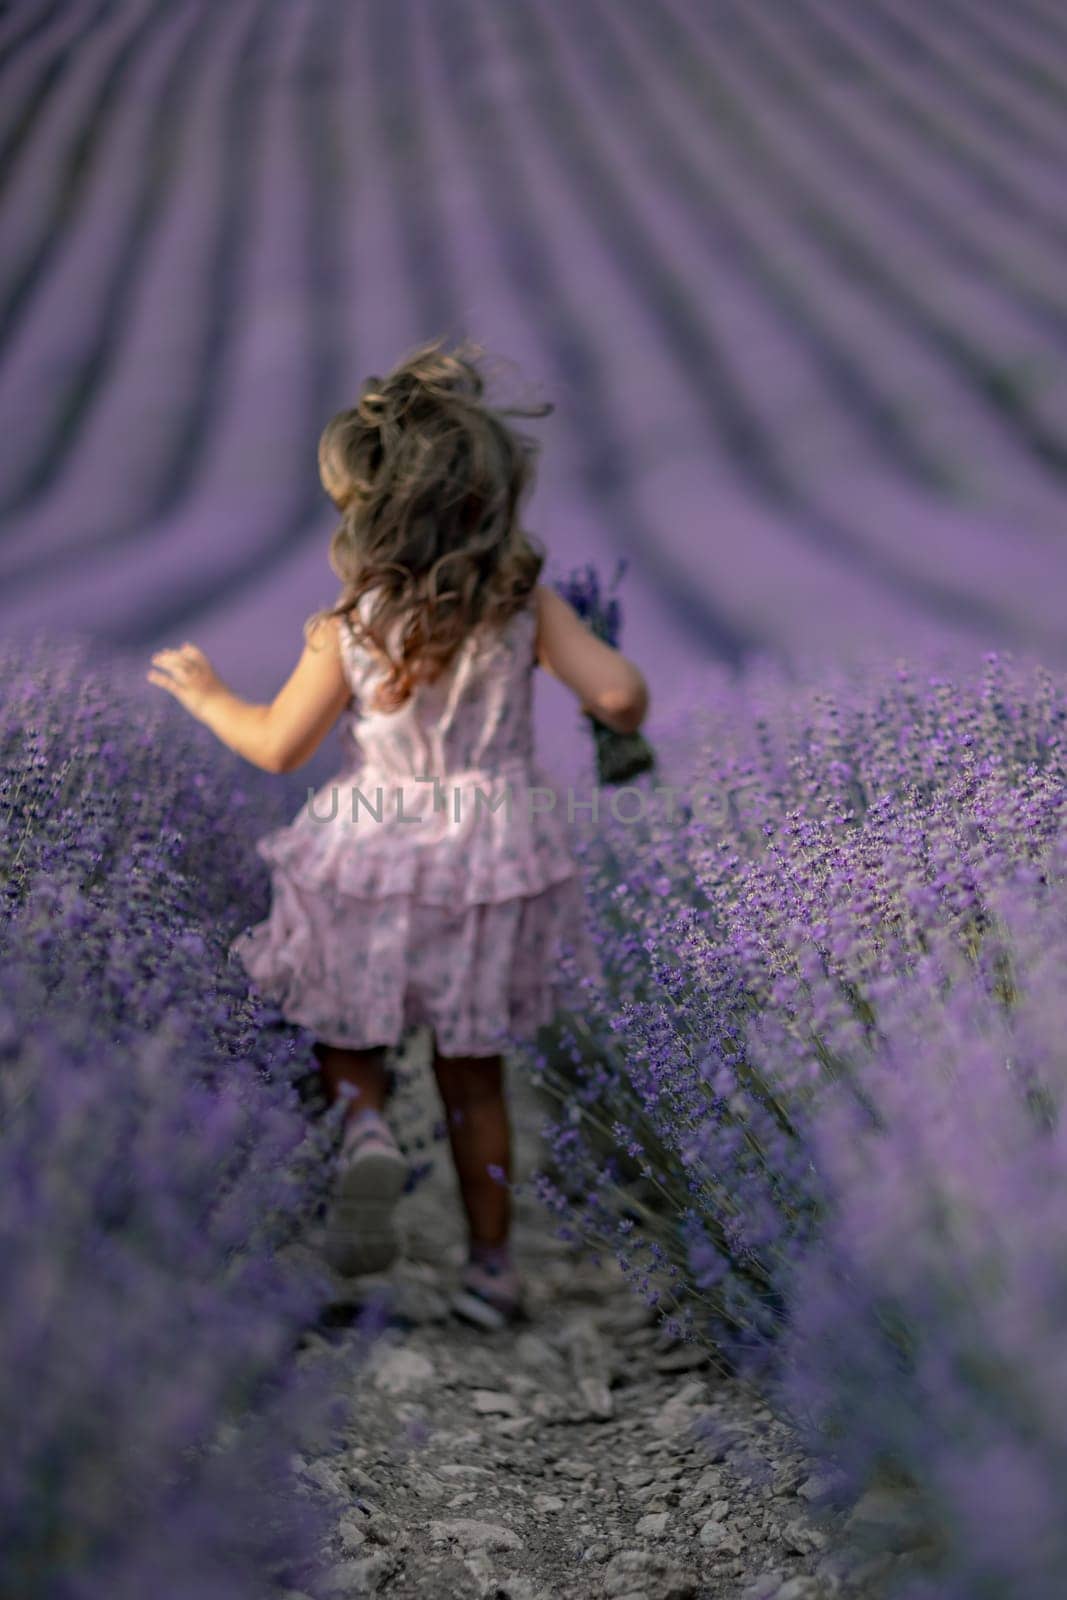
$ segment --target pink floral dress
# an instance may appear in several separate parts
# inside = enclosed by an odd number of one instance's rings
[[[473,632],[437,683],[419,685],[406,705],[391,714],[368,709],[380,667],[343,623],[341,660],[354,697],[345,728],[353,759],[305,804],[292,824],[262,836],[255,848],[272,869],[272,905],[268,920],[245,930],[231,945],[259,989],[292,1022],[309,1028],[324,1043],[357,1048],[394,1044],[412,1027],[429,1024],[444,1055],[491,1055],[550,1021],[560,1001],[559,951],[569,945],[582,973],[599,982],[602,974],[587,928],[584,895],[569,840],[566,806],[533,758],[532,693],[536,615],[532,601],[493,636]]]

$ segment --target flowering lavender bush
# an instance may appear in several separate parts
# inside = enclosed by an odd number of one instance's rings
[[[610,592],[602,593],[598,574],[592,564],[577,569],[553,586],[574,608],[596,635],[615,648],[619,647],[621,627],[621,607],[615,591],[628,563],[623,559],[619,562],[612,580]],[[594,736],[598,777],[601,784],[623,784],[655,767],[655,755],[641,732],[622,734],[606,726],[589,713],[584,713],[591,724]]]
[[[609,1249],[687,1336],[706,1340],[773,1395],[837,1467],[838,1492],[852,1496],[889,1471],[915,1485],[940,1541],[939,1568],[917,1594],[1052,1595],[1067,1553],[1054,1509],[1067,1495],[1067,1431],[1058,1366],[1067,1331],[1063,1289],[1067,1228],[1058,1200],[1067,1177],[1057,1113],[1064,1080],[1062,973],[1067,950],[1061,898],[1067,861],[1067,695],[1061,679],[990,654],[979,666],[872,663],[800,687],[766,662],[739,681],[711,672],[682,739],[668,740],[671,793],[632,825],[604,819],[583,845],[611,988],[584,1017],[568,1016],[534,1066],[569,1111],[553,1132],[557,1161],[582,1180],[577,1201],[541,1174],[540,1191],[573,1231]],[[643,1194],[604,1150],[608,1139],[640,1169]],[[722,803],[711,825],[700,816],[710,796]]]
[[[940,1559],[934,1571],[904,1587],[909,1600],[1021,1595],[1046,1600],[1061,1592],[1067,1545],[1062,1509],[1067,1491],[1067,1412],[1063,1354],[1067,1332],[1067,1144],[1061,1111],[1067,1080],[1066,906],[1060,889],[1052,898],[989,890],[996,917],[971,968],[947,949],[920,960],[915,978],[879,1003],[878,1040],[862,1063],[864,1099],[835,1095],[819,1120],[812,1152],[828,1196],[819,1246],[799,1265],[791,1296],[795,1311],[779,1382],[783,1399],[815,1447],[830,1446],[844,1488],[880,1481],[888,1465],[903,1469]],[[1058,885],[1067,860],[1061,835],[1056,852]]]
[[[323,1193],[333,1124],[308,1125],[293,1089],[307,1063],[248,996],[246,982],[225,961],[226,941],[247,913],[250,837],[273,820],[234,783],[238,762],[205,757],[204,741],[121,672],[48,640],[30,659],[0,656],[4,914],[0,919],[0,1247],[0,1543],[4,1593],[34,1596],[260,1597],[283,1581],[313,1588],[325,1513],[310,1484],[299,1484],[290,1463],[297,1448],[326,1452],[341,1415],[324,1368],[296,1369],[298,1336],[325,1300],[326,1280],[291,1249]]]

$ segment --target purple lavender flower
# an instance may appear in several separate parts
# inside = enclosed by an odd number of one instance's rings
[[[612,578],[611,593],[602,592],[598,573],[592,564],[575,569],[566,577],[555,581],[557,592],[570,603],[595,634],[613,647],[618,649],[621,626],[621,607],[615,591],[626,569],[627,561],[621,557]],[[640,730],[629,734],[617,733],[586,712],[594,734],[598,777],[601,784],[624,784],[655,767],[655,754]]]
[[[311,1059],[267,1019],[225,959],[226,945],[261,893],[251,840],[276,819],[268,784],[254,805],[234,781],[239,764],[206,749],[195,731],[150,704],[122,666],[91,664],[81,650],[48,640],[39,654],[0,650],[0,887],[0,1430],[0,1589],[29,1599],[62,1594],[81,1600],[210,1594],[221,1600],[258,1600],[279,1584],[312,1589],[331,1515],[316,1487],[297,1478],[293,1461],[333,1450],[341,1441],[335,1374],[294,1360],[304,1330],[320,1315],[329,1285],[298,1247],[328,1183],[332,1129],[308,1121],[296,1094]]]

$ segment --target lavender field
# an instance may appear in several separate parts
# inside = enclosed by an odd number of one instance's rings
[[[1061,654],[1067,399],[1062,368],[1067,29],[1052,7],[881,0],[859,9],[840,0],[562,5],[265,3],[16,5],[4,21],[0,406],[3,430],[0,622],[6,634],[43,625],[145,650],[190,632],[251,693],[266,693],[290,664],[292,620],[333,592],[324,554],[332,519],[313,470],[321,421],[419,338],[470,332],[555,403],[530,524],[560,559],[632,556],[628,642],[666,698],[689,663],[764,649],[849,649],[926,634]]]
[[[829,1501],[903,1485],[929,1538],[898,1591],[909,1600],[1059,1600],[1067,1554],[1067,1219],[1064,1145],[1067,809],[1067,16],[1047,0],[320,0],[22,0],[0,8],[0,955],[0,1168],[5,1198],[0,1274],[0,1418],[14,1445],[0,1470],[0,1539],[19,1595],[262,1595],[278,1582],[312,1592],[317,1507],[285,1486],[285,1460],[336,1401],[292,1357],[329,1293],[287,1250],[323,1193],[332,1134],[308,1123],[298,1096],[309,1041],[260,1009],[224,956],[228,936],[263,912],[264,878],[251,844],[338,767],[335,737],[291,780],[270,779],[221,749],[141,680],[152,650],[193,638],[240,694],[268,700],[297,660],[302,620],[337,591],[325,557],[335,518],[316,477],[315,442],[328,416],[425,338],[472,336],[511,367],[506,390],[554,401],[527,526],[545,542],[549,574],[625,559],[623,644],[649,677],[661,777],[688,797],[673,810],[641,778],[642,819],[584,831],[583,860],[610,991],[567,1015],[524,1064],[566,1101],[542,1198],[580,1237],[618,1257],[640,1294],[648,1264],[676,1283],[669,1315],[763,1392],[825,1460]],[[590,749],[565,692],[541,683],[537,719],[548,765],[590,781]],[[729,790],[730,806],[709,816],[696,801]],[[26,1422],[27,1391],[54,1397]]]

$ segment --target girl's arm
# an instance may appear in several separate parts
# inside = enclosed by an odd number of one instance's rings
[[[646,681],[637,666],[616,649],[597,637],[568,602],[550,585],[537,585],[535,591],[537,610],[537,662],[571,689],[582,702],[582,709],[618,733],[633,733],[640,727],[648,711],[649,697]]]
[[[269,706],[241,700],[218,676],[201,651],[187,643],[182,649],[157,652],[152,659],[156,670],[148,674],[149,680],[167,689],[227,746],[263,770],[283,774],[299,768],[312,757],[352,697],[341,664],[338,617],[326,619],[313,628],[295,669]]]

